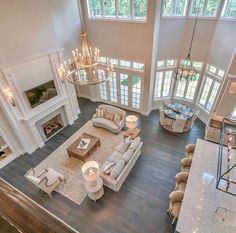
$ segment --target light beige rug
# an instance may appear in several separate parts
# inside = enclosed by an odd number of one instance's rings
[[[70,146],[75,140],[85,132],[100,138],[101,146],[95,149],[94,151],[87,160],[94,160],[98,162],[100,167],[108,157],[114,150],[115,147],[122,141],[123,137],[121,133],[117,135],[112,133],[106,129],[98,128],[93,127],[92,123],[93,122],[89,121],[82,127],[65,142],[59,147],[36,167],[35,168],[36,174],[46,168],[50,167],[64,175],[66,179],[66,183],[58,187],[56,191],[78,204],[81,204],[85,197],[86,197],[87,193],[84,187],[84,181],[83,176],[81,170],[83,163],[79,160],[75,158],[69,158],[66,152],[66,148]]]

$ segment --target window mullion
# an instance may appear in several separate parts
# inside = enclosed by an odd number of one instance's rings
[[[201,15],[205,16],[205,13],[208,2],[208,0],[205,0],[204,3],[202,10]]]
[[[175,0],[172,0],[172,15],[176,15],[174,14],[175,6]]]
[[[187,80],[184,92],[183,98],[186,99],[186,95],[188,88],[189,84],[189,80],[188,82]]]
[[[163,97],[163,92],[165,79],[166,72],[164,71],[163,70],[163,74],[161,86],[161,93],[160,97]]]
[[[101,14],[103,18],[104,16],[104,0],[100,0],[101,10]]]
[[[133,19],[134,17],[134,0],[130,0],[130,19]]]

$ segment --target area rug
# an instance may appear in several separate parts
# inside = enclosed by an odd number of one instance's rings
[[[89,121],[82,127],[65,142],[59,147],[37,166],[34,169],[37,175],[44,169],[50,167],[64,175],[66,179],[66,183],[59,186],[56,190],[58,192],[76,203],[80,205],[84,199],[86,197],[87,193],[84,187],[84,181],[83,176],[81,170],[83,163],[79,160],[73,157],[69,158],[66,152],[66,148],[70,146],[75,140],[85,132],[100,138],[101,146],[96,148],[90,155],[87,160],[94,160],[98,162],[100,166],[103,164],[108,157],[114,150],[114,149],[123,139],[123,134],[114,134],[109,131],[105,129],[93,127],[92,123],[93,122]]]

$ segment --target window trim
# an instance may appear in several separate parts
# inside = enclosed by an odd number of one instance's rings
[[[225,16],[226,11],[229,3],[229,0],[225,0],[223,4],[222,3],[222,7],[220,17],[222,20],[232,21],[236,21],[236,14],[235,12],[235,17],[229,17]]]
[[[167,16],[169,15],[164,15],[164,0],[162,0],[161,7],[161,18],[165,18],[163,19],[170,18],[175,18],[177,19],[186,18],[186,17],[188,13],[189,0],[185,0],[185,3],[183,15],[177,16],[179,15],[173,15]],[[172,2],[174,1],[174,4],[175,2],[177,0],[172,0]],[[174,8],[172,5],[172,13]]]
[[[136,23],[147,24],[148,20],[149,5],[149,1],[147,0],[146,1],[146,18],[144,19],[138,19],[134,18],[134,0],[130,0],[130,17],[128,18],[120,18],[118,15],[118,0],[115,0],[115,17],[105,17],[104,14],[104,8],[103,10],[104,4],[104,0],[100,0],[101,8],[101,17],[92,16],[90,15],[90,11],[89,0],[86,0],[87,12],[88,15],[87,19],[93,21],[95,20],[100,21],[106,21],[126,23]]]

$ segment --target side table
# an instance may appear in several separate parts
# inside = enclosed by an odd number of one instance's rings
[[[95,202],[96,202],[96,200],[100,199],[104,194],[103,184],[103,180],[99,177],[96,185],[95,186],[91,186],[87,181],[85,184],[85,188],[88,194],[88,197]]]
[[[141,130],[138,128],[136,128],[132,130],[132,134],[131,132],[128,131],[130,130],[124,131],[123,132],[124,137],[128,137],[132,139],[135,139],[139,134]]]

